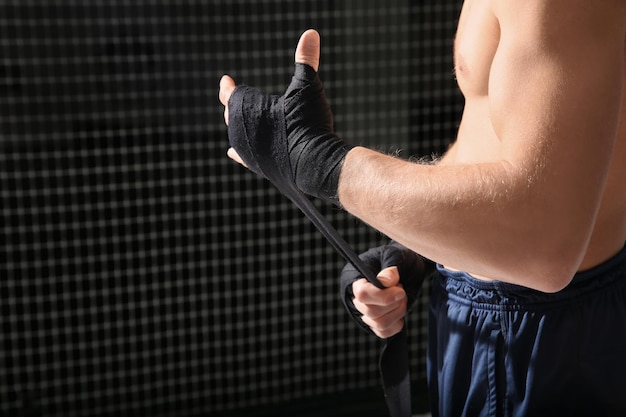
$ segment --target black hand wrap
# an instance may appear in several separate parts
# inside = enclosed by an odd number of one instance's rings
[[[284,187],[286,183],[291,183],[304,193],[338,204],[337,189],[342,162],[352,145],[346,143],[333,132],[333,117],[317,72],[311,67],[305,64],[296,64],[295,72],[290,85],[283,96],[265,95],[256,88],[241,85],[234,90],[229,101],[229,126],[228,131],[230,144],[252,171],[268,179],[280,188]]]
[[[376,275],[381,270],[391,266],[397,266],[401,283],[407,295],[407,312],[413,306],[421,290],[424,280],[430,276],[435,270],[434,263],[424,258],[395,241],[391,241],[388,245],[372,248],[359,255],[364,264]],[[354,295],[352,289],[352,283],[364,277],[349,263],[344,266],[340,276],[340,291],[342,300],[347,310],[358,325],[368,333],[374,334],[370,327],[361,320],[362,315],[353,304]]]
[[[376,264],[367,265],[341,237],[303,193],[318,197],[338,205],[337,187],[342,163],[351,147],[332,132],[332,116],[321,82],[313,68],[303,64],[296,64],[296,71],[291,83],[283,97],[263,95],[259,90],[245,86],[236,87],[229,101],[229,137],[231,145],[250,169],[269,180],[305,214],[328,240],[354,267],[354,271],[360,271],[354,280],[364,276],[375,285],[382,287],[375,275],[381,268]],[[406,329],[383,342],[379,364],[387,403],[391,417],[407,417],[411,415],[410,381]],[[401,272],[401,276],[411,276],[411,262],[406,262],[407,273]],[[420,288],[422,280],[415,284]]]

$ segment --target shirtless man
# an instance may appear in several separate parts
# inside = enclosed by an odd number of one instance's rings
[[[456,77],[466,103],[455,143],[437,164],[427,165],[405,161],[361,147],[348,147],[337,180],[338,201],[346,210],[407,247],[438,263],[430,305],[428,371],[433,416],[494,415],[516,416],[565,415],[626,415],[626,220],[626,41],[626,0],[529,0],[513,2],[504,0],[466,0],[462,8],[454,49]],[[407,304],[396,268],[387,268],[378,275],[388,288],[381,290],[364,280],[353,283],[354,305],[363,315],[362,320],[382,339],[401,331]],[[308,30],[300,40],[295,60],[319,68],[319,34]],[[228,122],[228,102],[236,83],[227,75],[220,82],[220,95]],[[231,158],[244,163],[235,150],[229,150]]]

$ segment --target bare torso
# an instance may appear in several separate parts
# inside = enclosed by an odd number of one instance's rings
[[[498,21],[491,11],[489,1],[467,0],[464,4],[460,17],[455,44],[455,71],[458,84],[465,97],[465,107],[456,142],[441,162],[446,164],[485,162],[498,160],[501,150],[500,141],[492,128],[488,98],[488,89],[491,64],[498,45],[500,30]],[[623,94],[621,115],[613,157],[600,208],[589,245],[579,270],[585,270],[599,264],[618,252],[626,241],[626,94]],[[624,82],[626,86],[626,66],[625,64]],[[623,54],[626,61],[626,46]]]

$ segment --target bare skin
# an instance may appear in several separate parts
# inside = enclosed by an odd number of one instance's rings
[[[360,147],[350,150],[343,165],[339,185],[339,198],[345,209],[382,232],[419,253],[450,268],[467,271],[479,279],[505,281],[551,293],[566,287],[576,272],[596,266],[620,251],[626,239],[626,94],[622,93],[626,75],[626,1],[622,0],[530,0],[522,2],[466,0],[458,24],[454,53],[457,81],[466,101],[456,141],[437,165],[419,165]],[[383,339],[400,331],[407,305],[394,267],[380,272],[381,281],[390,288],[380,290],[363,280],[354,283],[355,305],[364,315],[363,320]],[[296,61],[319,66],[319,34],[310,30],[303,35],[296,52]],[[220,99],[225,106],[235,83],[227,75],[221,81]],[[234,151],[229,150],[230,157],[241,162]]]

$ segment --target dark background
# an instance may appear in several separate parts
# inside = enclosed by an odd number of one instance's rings
[[[344,262],[295,207],[268,184],[225,157],[228,141],[217,94],[219,77],[227,72],[240,81],[279,95],[290,81],[297,38],[306,28],[317,28],[323,37],[321,75],[334,111],[337,132],[349,141],[410,158],[442,152],[454,137],[462,104],[453,78],[452,43],[461,1],[212,0],[208,1],[126,0],[60,1],[4,0],[0,5],[0,416],[177,416],[385,415],[385,407],[377,370],[378,342],[358,329],[344,311],[337,293],[337,276]],[[423,297],[409,317],[415,411],[427,409],[424,396],[427,284]],[[357,252],[386,242],[387,238],[342,211],[315,202]]]

